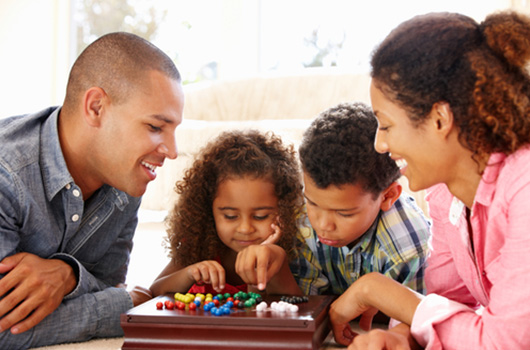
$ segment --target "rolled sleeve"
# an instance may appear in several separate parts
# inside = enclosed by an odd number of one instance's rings
[[[124,335],[120,323],[121,314],[132,308],[133,304],[128,292],[121,288],[108,288],[96,293],[88,294],[63,302],[56,311],[48,316],[40,323],[31,329],[23,333],[15,335],[8,331],[0,333],[0,342],[3,350],[18,349],[24,349],[64,343],[85,341],[95,338],[115,337]]]

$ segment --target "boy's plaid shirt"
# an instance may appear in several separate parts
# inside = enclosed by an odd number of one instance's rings
[[[428,243],[430,236],[430,222],[416,205],[412,197],[404,192],[389,211],[381,211],[375,222],[352,249],[345,247],[336,248],[320,243],[315,231],[311,227],[306,215],[297,238],[297,258],[290,263],[293,274],[304,294],[329,294],[340,295],[354,282],[362,275],[372,272],[379,272],[399,282],[420,293],[425,294],[424,274],[425,264],[428,254]]]

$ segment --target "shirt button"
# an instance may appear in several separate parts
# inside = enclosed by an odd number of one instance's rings
[[[76,189],[75,188],[72,192],[75,197],[79,197],[80,195],[80,191]]]
[[[72,185],[68,184],[65,186],[68,191],[71,187],[71,186]]]
[[[77,222],[79,220],[79,216],[78,214],[74,214],[71,219],[72,219],[73,222]]]

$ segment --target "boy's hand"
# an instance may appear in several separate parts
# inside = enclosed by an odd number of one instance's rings
[[[244,282],[250,285],[257,285],[258,290],[265,290],[268,282],[271,278],[277,274],[282,267],[286,258],[286,252],[279,246],[272,244],[262,244],[258,245],[252,245],[247,247],[238,253],[235,266],[236,268],[236,273],[242,278]]]
[[[187,267],[186,270],[188,277],[196,283],[199,284],[211,284],[213,289],[220,293],[225,287],[225,271],[223,267],[216,261],[212,260],[205,260]]]

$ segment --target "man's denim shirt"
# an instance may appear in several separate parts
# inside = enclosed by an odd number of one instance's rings
[[[85,202],[80,189],[74,182],[68,170],[62,153],[58,135],[58,116],[60,108],[54,107],[32,115],[22,116],[0,120],[0,261],[6,257],[21,252],[28,252],[43,258],[54,258],[63,260],[72,266],[78,277],[78,283],[74,290],[66,297],[59,308],[31,330],[15,336],[8,331],[0,333],[1,348],[27,348],[62,342],[83,341],[95,337],[118,336],[122,334],[119,318],[121,313],[132,307],[132,302],[126,290],[114,287],[125,281],[140,200],[109,186],[103,186]]]

